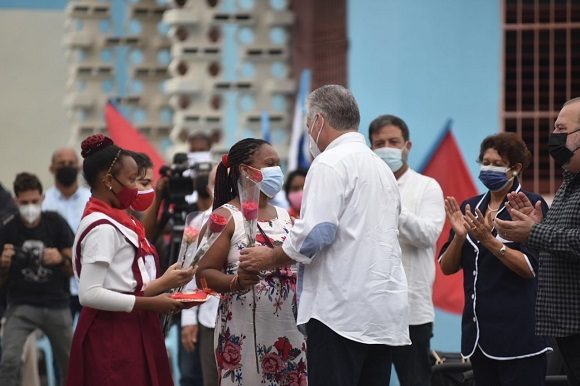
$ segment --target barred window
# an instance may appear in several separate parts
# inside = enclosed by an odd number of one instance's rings
[[[533,154],[533,162],[524,175],[523,184],[526,189],[552,196],[560,184],[561,171],[554,163],[548,152],[548,137],[562,104],[569,99],[580,96],[580,2],[573,0],[503,0],[503,83],[501,118],[504,131],[519,133]]]

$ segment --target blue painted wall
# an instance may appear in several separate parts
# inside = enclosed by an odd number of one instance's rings
[[[21,9],[44,10],[63,10],[68,2],[67,0],[0,0],[0,8],[13,9]]]
[[[358,100],[362,114],[361,131],[367,132],[370,121],[380,114],[389,113],[401,116],[409,125],[413,144],[410,160],[412,166],[419,166],[448,118],[454,119],[453,130],[473,175],[477,175],[476,157],[481,139],[499,130],[501,43],[500,0],[415,0],[411,1],[399,0],[380,1],[374,0],[349,0],[348,5],[349,65],[349,85]]]
[[[367,135],[369,122],[380,114],[391,113],[401,117],[409,124],[413,146],[409,159],[412,167],[418,167],[427,156],[447,119],[453,118],[453,130],[468,166],[481,191],[483,187],[477,180],[478,166],[475,162],[482,138],[498,131],[500,122],[501,49],[500,0],[388,0],[349,0],[348,5],[349,67],[349,85],[358,101],[361,112],[361,131]],[[437,311],[432,347],[444,351],[460,351],[460,316]],[[394,378],[390,384],[397,385]]]

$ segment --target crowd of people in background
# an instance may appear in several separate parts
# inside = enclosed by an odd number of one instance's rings
[[[561,110],[549,140],[550,155],[564,170],[564,180],[550,207],[538,193],[524,191],[520,180],[532,157],[521,137],[504,132],[483,139],[479,151],[480,179],[488,191],[460,202],[454,197],[445,197],[438,182],[410,168],[411,131],[404,120],[394,115],[380,115],[369,124],[367,138],[359,132],[360,116],[356,101],[348,89],[330,84],[313,91],[309,96],[305,131],[313,161],[309,169],[288,171],[285,178],[277,148],[264,140],[249,138],[236,142],[222,158],[212,152],[212,138],[199,132],[189,136],[186,161],[190,166],[210,163],[209,169],[191,174],[189,193],[179,205],[171,200],[172,177],[164,174],[157,180],[149,156],[116,146],[110,138],[99,134],[84,139],[80,150],[64,148],[54,151],[49,168],[55,183],[45,191],[36,174],[22,171],[13,180],[13,195],[0,185],[0,316],[3,320],[0,350],[0,386],[40,385],[35,344],[45,334],[56,358],[53,365],[58,385],[119,385],[129,381],[136,385],[278,385],[387,386],[393,365],[401,385],[431,385],[431,342],[435,317],[432,294],[437,262],[446,276],[463,270],[465,302],[461,329],[461,354],[470,360],[477,385],[544,385],[551,351],[561,352],[570,385],[580,385],[580,176],[580,99],[569,100]],[[173,210],[199,213],[194,221],[200,229],[212,212],[231,218],[224,231],[195,268],[179,268],[171,255]],[[241,167],[262,171],[255,246],[248,245],[238,183]],[[173,379],[159,316],[175,312],[175,324],[180,330],[180,379]],[[193,309],[166,294],[177,286],[190,290],[209,287],[219,295]],[[452,228],[441,251],[435,246],[447,218]]]

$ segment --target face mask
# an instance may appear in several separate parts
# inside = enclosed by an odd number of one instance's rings
[[[293,209],[299,210],[301,208],[301,204],[303,196],[303,190],[298,190],[300,191],[294,191],[289,193],[288,196],[288,200]]]
[[[56,179],[62,186],[69,187],[76,181],[78,173],[78,168],[71,166],[62,166],[56,170]]]
[[[120,182],[114,175],[113,177],[123,188],[117,193],[113,191],[111,186],[110,190],[116,197],[119,202],[119,209],[123,209],[123,210],[128,208],[132,205],[136,198],[138,194],[138,188],[131,188],[125,187],[125,185]]]
[[[32,224],[33,223],[40,217],[41,213],[41,205],[37,204],[29,204],[25,205],[20,205],[19,207],[19,211],[21,216],[28,224]]]
[[[479,179],[489,190],[493,192],[502,190],[512,181],[514,177],[508,179],[507,172],[510,168],[504,167],[500,167],[489,165],[482,165],[480,169]]]
[[[313,137],[312,136],[309,129],[309,149],[310,153],[314,160],[321,152],[318,146],[318,142],[323,126],[322,126],[319,131],[315,141]],[[314,127],[314,123],[315,124],[318,117],[318,115],[317,115],[314,120],[312,124],[312,127]]]
[[[403,166],[402,149],[387,147],[376,149],[374,151],[389,167],[393,172],[400,170]]]
[[[131,205],[131,208],[136,211],[144,211],[148,209],[154,201],[155,197],[155,190],[153,188],[143,191],[139,191],[135,199]]]
[[[568,135],[578,132],[580,129],[578,129],[569,133],[551,133],[549,136],[549,141],[548,146],[550,154],[555,161],[557,165],[561,167],[570,161],[573,156],[575,152],[578,148],[572,151],[566,147],[566,143]]]
[[[280,191],[283,185],[284,181],[284,174],[279,166],[275,166],[271,167],[262,168],[261,170],[263,177],[260,185],[260,189],[264,194],[270,198],[272,198],[277,195]]]

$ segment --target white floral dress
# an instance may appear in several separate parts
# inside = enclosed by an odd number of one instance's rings
[[[307,386],[306,344],[304,337],[297,329],[295,320],[296,304],[296,266],[288,266],[272,271],[268,271],[263,279],[248,292],[243,294],[223,294],[219,306],[215,331],[216,358],[220,381],[220,385],[251,386],[265,385],[270,386]],[[239,265],[239,251],[246,247],[247,240],[244,231],[242,213],[235,207],[226,203],[223,207],[231,211],[235,223],[235,227],[227,262],[224,272],[231,275],[236,273]],[[281,245],[285,238],[291,225],[291,218],[284,209],[276,208],[277,218],[271,221],[258,223],[274,246]],[[268,245],[263,235],[258,230],[256,238],[256,245]]]

